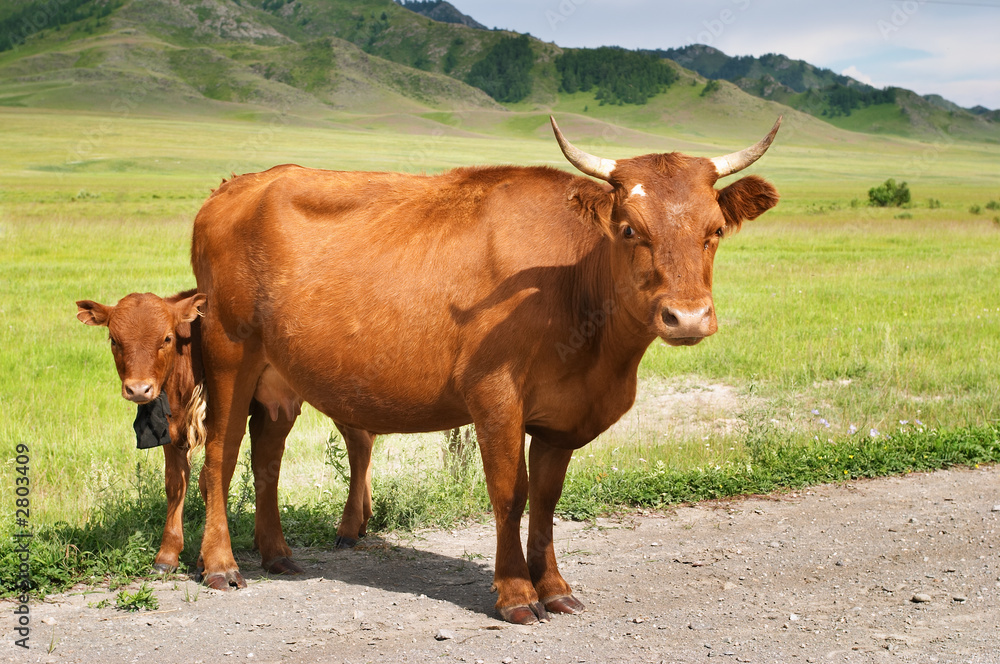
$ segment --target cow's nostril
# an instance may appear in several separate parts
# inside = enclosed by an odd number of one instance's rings
[[[679,320],[670,310],[665,308],[662,312],[661,316],[664,323],[667,327],[675,327],[679,326]]]
[[[125,387],[126,397],[131,400],[142,399],[148,400],[151,395],[153,385],[145,383],[140,383],[138,384],[126,384]]]

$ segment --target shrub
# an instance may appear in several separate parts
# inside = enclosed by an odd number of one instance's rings
[[[717,79],[709,79],[700,94],[700,96],[704,97],[709,95],[719,90],[720,85]]]
[[[980,214],[982,211],[981,205],[975,204],[971,206],[970,205],[969,212],[972,214]]]
[[[929,209],[938,209],[941,207],[941,203],[939,199],[932,198],[928,200],[928,205]]]
[[[881,185],[870,189],[868,193],[869,201],[869,205],[881,207],[894,206],[898,207],[909,203],[911,199],[911,195],[906,182],[897,184],[894,179],[890,178]]]

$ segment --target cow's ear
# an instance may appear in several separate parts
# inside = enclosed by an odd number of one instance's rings
[[[107,326],[113,308],[90,300],[76,301],[78,308],[77,318],[86,325],[97,326]]]
[[[754,219],[778,203],[779,195],[776,189],[767,181],[757,175],[750,175],[739,180],[718,191],[718,202],[726,222],[726,233],[736,233],[740,228],[743,221]]]
[[[207,301],[207,296],[197,292],[196,294],[179,301],[174,305],[180,322],[189,323],[193,321],[200,316],[204,316],[204,308]]]
[[[577,190],[570,195],[570,200],[576,205],[578,213],[580,213],[602,232],[609,237],[615,237],[616,233],[612,228],[612,215],[614,207],[614,195],[612,189],[608,186],[588,180],[581,184]]]

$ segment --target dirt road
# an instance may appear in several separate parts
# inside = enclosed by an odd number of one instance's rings
[[[239,561],[251,584],[246,590],[222,594],[181,579],[155,583],[160,610],[133,614],[88,607],[113,593],[58,595],[32,608],[31,650],[14,647],[10,629],[5,628],[0,660],[16,662],[172,662],[670,662],[829,662],[1000,663],[1000,468],[983,468],[825,486],[780,496],[682,507],[670,513],[599,520],[596,524],[558,522],[555,537],[562,571],[589,609],[581,616],[554,616],[551,622],[531,627],[508,626],[495,618],[491,588],[494,537],[491,523],[454,531],[431,531],[409,539],[370,537],[354,551],[297,551],[308,572],[294,580],[262,578],[253,557]],[[4,606],[4,625],[11,625],[10,604]]]

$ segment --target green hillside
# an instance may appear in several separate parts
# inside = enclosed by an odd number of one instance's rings
[[[120,112],[168,113],[189,112],[221,114],[245,112],[250,109],[289,112],[306,117],[321,117],[329,110],[361,112],[382,109],[411,113],[435,109],[499,109],[499,105],[484,93],[446,75],[417,69],[381,58],[322,29],[309,29],[308,18],[273,14],[246,1],[242,5],[230,0],[126,0],[106,17],[85,19],[43,29],[15,48],[0,52],[0,105]],[[103,5],[102,0],[91,0],[82,7]],[[398,11],[429,22],[404,9]],[[298,7],[298,1],[282,7]]]
[[[760,56],[729,56],[710,46],[696,44],[677,49],[646,51],[660,57],[672,60],[708,78],[730,81],[752,95],[784,104],[823,119],[836,126],[866,133],[891,134],[938,141],[943,137],[976,140],[1000,141],[1000,124],[997,113],[984,109],[965,109],[937,95],[920,96],[902,88],[878,89],[843,75],[777,54]]]
[[[553,109],[578,114],[594,132],[616,131],[679,137],[747,138],[747,127],[765,126],[779,113],[811,135],[836,142],[852,140],[841,131],[896,135],[925,141],[960,140],[1000,142],[1000,120],[988,109],[965,110],[939,97],[922,97],[903,89],[877,90],[832,72],[778,55],[732,58],[710,47],[694,46],[669,51],[637,52],[616,48],[567,49],[513,32],[483,29],[446,3],[413,3],[425,16],[390,0],[68,0],[54,4],[45,0],[6,0],[0,9],[6,42],[0,43],[0,106],[85,111],[107,114],[194,115],[227,118],[267,118],[277,113],[291,121],[416,132],[479,133],[542,131],[545,115]]]

